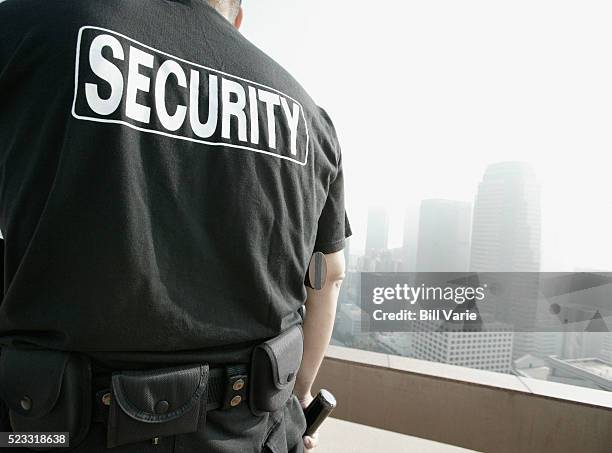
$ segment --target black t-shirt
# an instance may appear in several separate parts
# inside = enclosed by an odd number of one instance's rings
[[[305,299],[304,277],[313,251],[329,253],[341,250],[350,231],[344,208],[342,163],[337,137],[329,117],[285,70],[250,43],[203,0],[10,0],[0,5],[0,228],[4,235],[4,296],[0,309],[0,337],[3,343],[23,342],[44,347],[83,351],[189,351],[251,343],[272,336],[300,321],[298,309]]]

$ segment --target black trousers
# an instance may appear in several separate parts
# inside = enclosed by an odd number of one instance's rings
[[[306,424],[302,409],[296,397],[292,396],[281,410],[257,417],[252,414],[245,403],[228,410],[216,410],[208,412],[204,429],[197,432],[162,438],[155,445],[150,441],[130,444],[109,449],[106,448],[106,422],[92,422],[89,432],[83,442],[69,451],[79,453],[241,453],[258,452],[271,453],[303,453],[302,435]],[[11,431],[3,405],[4,414],[0,409],[0,431]],[[31,451],[24,448],[0,448],[0,452],[13,453]],[[63,451],[59,448],[50,451]]]

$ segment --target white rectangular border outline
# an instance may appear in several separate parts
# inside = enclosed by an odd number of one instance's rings
[[[182,140],[216,146],[222,146],[246,150],[269,155],[296,163],[302,166],[307,165],[309,150],[309,131],[303,107],[299,102],[282,92],[272,87],[211,68],[191,62],[161,51],[115,31],[95,26],[83,26],[79,29],[76,47],[76,54],[74,84],[74,95],[72,109],[72,116],[77,119],[95,122],[120,124],[136,130],[165,136]],[[306,154],[304,162],[285,156],[275,153],[245,146],[229,143],[200,140],[146,128],[140,127],[126,121],[120,120],[99,118],[95,117],[81,116],[76,113],[76,105],[78,89],[78,79],[80,58],[81,42],[82,32],[86,29],[92,29],[107,32],[121,37],[127,40],[158,53],[184,63],[251,84],[256,85],[275,92],[291,100],[299,105],[304,122],[306,133]]]

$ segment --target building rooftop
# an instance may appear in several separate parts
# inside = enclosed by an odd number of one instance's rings
[[[554,365],[563,365],[563,368],[567,371],[573,369],[577,372],[586,373],[592,377],[606,381],[609,381],[612,386],[612,364],[596,358],[564,359],[559,358],[553,355],[550,359]]]
[[[587,371],[598,376],[608,380],[612,381],[612,365],[602,361],[598,359],[579,359],[575,360],[569,360],[568,362],[572,365],[576,367]]]

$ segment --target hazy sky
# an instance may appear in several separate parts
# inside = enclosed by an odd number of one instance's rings
[[[343,146],[349,214],[356,234],[351,246],[356,252],[364,246],[367,205],[382,201],[392,212],[391,246],[400,244],[404,207],[417,207],[421,199],[435,197],[472,201],[486,165],[507,159],[531,162],[542,186],[543,212],[543,270],[572,270],[577,266],[612,270],[612,180],[609,154],[612,147],[612,5],[609,1],[467,1],[445,0],[372,2],[340,0],[246,0],[244,34],[292,72],[319,104],[326,108],[334,120]]]

